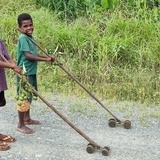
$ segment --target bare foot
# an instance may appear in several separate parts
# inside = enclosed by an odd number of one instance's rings
[[[0,151],[5,151],[11,148],[10,147],[10,146],[4,142],[1,142],[0,140]]]
[[[26,121],[24,121],[25,126],[26,125],[37,125],[41,124],[39,121],[30,119]]]
[[[35,132],[35,131],[25,126],[21,126],[23,127],[17,127],[16,130],[26,134],[31,134]]]

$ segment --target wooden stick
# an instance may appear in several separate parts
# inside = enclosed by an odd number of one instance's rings
[[[51,109],[61,118],[70,126],[78,133],[84,138],[91,144],[95,147],[99,149],[100,148],[101,148],[100,146],[84,133],[72,123],[64,116],[54,107],[43,97],[36,91],[32,85],[31,86],[29,82],[28,82],[32,90],[45,104]],[[0,55],[4,61],[8,62],[9,63],[1,53],[0,54]],[[17,74],[20,78],[22,76],[18,74]]]
[[[96,96],[92,93],[81,83],[79,82],[81,81],[79,81],[70,73],[61,65],[63,64],[58,63],[57,65],[66,73],[80,86],[94,99],[98,102],[101,106],[102,107],[111,115],[115,118],[118,123],[120,124],[123,122],[116,116],[106,107],[105,106]],[[32,42],[43,52],[48,56],[49,56],[51,55],[47,55],[49,54],[39,45],[28,36],[26,35],[27,38]],[[18,30],[22,33],[20,29],[18,27],[17,30]]]

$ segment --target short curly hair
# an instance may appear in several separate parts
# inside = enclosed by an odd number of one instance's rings
[[[27,20],[31,20],[32,24],[33,23],[32,18],[28,13],[23,13],[19,15],[17,19],[18,25],[21,26],[22,25],[22,21]]]

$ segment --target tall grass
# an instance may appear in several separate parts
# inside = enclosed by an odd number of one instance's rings
[[[159,9],[155,7],[151,9],[147,7],[138,6],[138,4],[134,7],[130,7],[129,1],[122,1],[114,8],[105,10],[104,9],[96,9],[96,11],[91,13],[86,16],[77,15],[76,19],[71,21],[65,20],[59,20],[57,15],[58,13],[36,5],[32,1],[29,0],[25,1],[16,1],[14,2],[8,1],[0,7],[2,12],[0,16],[1,20],[1,30],[0,35],[7,45],[12,57],[16,58],[16,44],[19,33],[14,28],[18,14],[22,12],[27,12],[31,14],[33,18],[35,28],[34,35],[38,43],[51,54],[53,53],[57,45],[61,46],[61,51],[66,54],[60,60],[66,68],[88,88],[101,97],[118,100],[131,100],[152,103],[159,103],[160,90],[159,55],[160,42],[159,44],[160,34]],[[85,92],[73,82],[73,80],[57,67],[43,63],[39,63],[38,74],[39,88],[43,90],[48,90],[54,92],[62,92],[66,94],[77,94],[81,96],[86,96]],[[8,78],[12,76],[11,72],[8,72]]]

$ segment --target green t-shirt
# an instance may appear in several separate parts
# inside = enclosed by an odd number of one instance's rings
[[[25,34],[21,34],[19,37],[17,47],[17,64],[22,70],[24,65],[25,69],[26,69],[26,75],[32,75],[37,73],[37,61],[28,60],[24,52],[27,51],[34,55],[38,55],[36,45],[27,38]],[[35,39],[31,36],[30,38],[34,39],[33,40]]]

